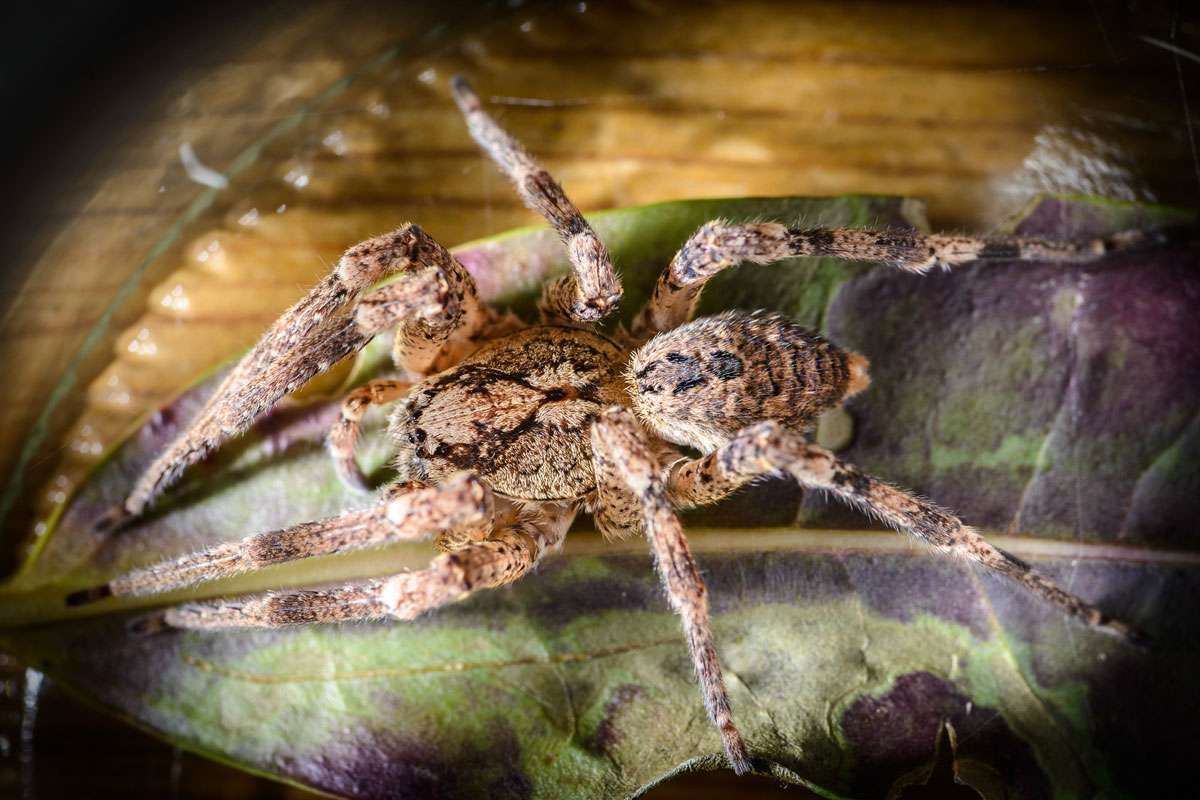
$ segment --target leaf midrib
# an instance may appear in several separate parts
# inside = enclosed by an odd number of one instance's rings
[[[0,630],[162,606],[184,601],[388,575],[425,566],[434,553],[427,543],[391,545],[373,550],[344,553],[285,564],[164,595],[145,598],[121,598],[90,606],[67,609],[62,598],[81,585],[48,584],[17,592],[11,588],[0,592]],[[703,558],[724,554],[787,552],[815,554],[866,554],[935,559],[943,558],[900,534],[882,530],[767,528],[739,529],[697,529],[687,531],[694,550]],[[1032,562],[1066,560],[1111,563],[1143,563],[1187,566],[1200,565],[1200,553],[1098,542],[1083,542],[996,534],[988,537],[991,542]],[[568,538],[561,553],[551,559],[623,555],[645,555],[649,567],[649,548],[640,538],[610,543],[591,531],[575,531]],[[538,581],[537,573],[525,580]]]

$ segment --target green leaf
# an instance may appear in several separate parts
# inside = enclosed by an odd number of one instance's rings
[[[956,755],[1021,797],[1170,795],[1185,785],[1197,698],[1198,626],[1191,616],[1171,613],[1195,596],[1200,562],[1190,538],[1199,496],[1200,323],[1193,312],[1200,288],[1194,250],[1128,254],[1087,266],[982,265],[922,278],[879,267],[812,260],[730,270],[706,290],[704,308],[765,307],[782,311],[869,355],[875,383],[849,407],[857,433],[845,456],[872,472],[923,491],[980,526],[1021,531],[1001,542],[1080,594],[1157,637],[1148,654],[1084,629],[1008,584],[927,552],[780,482],[766,483],[688,522],[704,569],[735,713],[761,770],[829,796],[879,797],[931,760],[943,719],[958,734]],[[39,625],[6,633],[5,644],[76,691],[174,743],[260,773],[351,797],[626,797],[678,770],[722,767],[718,738],[706,720],[685,647],[640,542],[608,545],[586,530],[572,532],[565,552],[515,587],[480,594],[419,621],[252,631],[133,634],[119,611],[149,604],[128,599],[68,612],[63,595],[139,564],[369,503],[341,489],[319,443],[336,406],[330,401],[281,410],[197,469],[140,525],[108,539],[91,533],[90,521],[124,495],[135,475],[203,402],[216,377],[186,391],[98,469],[0,599],[0,622]],[[882,197],[677,202],[594,216],[629,287],[624,314],[633,313],[676,247],[708,218],[805,220],[809,224],[921,224],[911,204]],[[544,277],[563,268],[561,247],[546,231],[520,231],[458,249],[487,297],[523,308]],[[279,567],[173,595],[172,600],[388,573],[426,563],[428,547],[402,546]],[[1057,199],[1036,207],[1020,228],[1051,236],[1088,235],[1188,219],[1167,209]],[[363,457],[386,479],[387,446],[375,416]],[[360,380],[381,367],[385,352],[373,345],[355,370]]]

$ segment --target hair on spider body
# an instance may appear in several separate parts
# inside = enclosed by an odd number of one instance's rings
[[[1138,642],[1138,632],[1058,586],[930,501],[870,476],[802,437],[818,415],[868,386],[868,360],[772,312],[731,312],[694,320],[702,287],[716,273],[742,262],[764,265],[800,255],[883,262],[914,273],[988,258],[1075,262],[1147,241],[1138,235],[1080,242],[839,228],[798,228],[772,222],[708,222],[687,240],[658,279],[650,299],[616,341],[591,328],[614,309],[623,291],[604,244],[548,172],[490,118],[464,79],[456,78],[450,87],[475,140],[511,179],[526,205],[542,214],[563,240],[572,270],[545,286],[539,305],[541,324],[532,326],[482,303],[470,273],[443,247],[413,223],[349,248],[330,275],[278,320],[227,376],[199,414],[135,483],[124,503],[97,525],[135,519],[191,465],[249,426],[283,396],[385,330],[395,330],[392,356],[399,376],[374,380],[349,394],[327,439],[333,467],[350,487],[367,487],[354,456],[362,416],[371,405],[398,403],[388,426],[406,482],[394,484],[369,508],[249,537],[136,570],[67,597],[70,604],[161,592],[291,560],[402,541],[433,540],[440,552],[425,569],[332,587],[186,604],[165,610],[162,625],[204,629],[384,618],[408,620],[483,589],[514,582],[559,548],[576,513],[586,507],[606,538],[645,535],[672,608],[678,613],[709,717],[735,772],[751,770],[750,752],[735,724],[709,619],[706,589],[676,511],[718,501],[766,474],[788,474],[805,487],[820,489],[933,547],[1003,575],[1085,625]],[[702,453],[688,459],[679,445]]]
[[[592,421],[605,407],[626,402],[621,371],[624,352],[615,342],[593,331],[559,326],[535,326],[486,344],[463,362],[414,386],[390,418],[389,430],[398,447],[397,460],[420,479],[436,483],[459,470],[471,470],[490,483],[496,493],[517,501],[574,501],[587,497],[595,488],[588,430]]]
[[[658,335],[632,354],[627,372],[632,408],[660,437],[710,453],[751,422],[772,419],[800,433],[809,428],[819,414],[839,405],[848,397],[865,389],[869,383],[867,358],[840,347],[780,315],[766,312],[749,313],[730,311],[697,320]]]

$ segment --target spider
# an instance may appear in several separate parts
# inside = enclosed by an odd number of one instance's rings
[[[1086,261],[1124,244],[1122,239],[1074,243],[1012,237],[978,238],[891,230],[803,229],[776,223],[705,223],[680,249],[631,325],[607,337],[594,326],[616,308],[623,292],[605,246],[553,178],[488,115],[466,80],[456,77],[450,87],[474,139],[510,178],[526,204],[543,215],[565,242],[572,270],[543,288],[537,326],[482,304],[470,274],[447,250],[412,223],[354,246],[341,257],[332,273],[279,319],[231,372],[192,423],[142,475],[123,504],[96,524],[107,530],[137,517],[191,465],[252,424],[286,394],[379,334],[394,330],[393,358],[399,377],[372,381],[348,395],[327,440],[334,467],[347,485],[368,489],[354,456],[362,419],[369,406],[396,403],[388,423],[402,477],[369,508],[258,535],[134,571],[68,597],[72,605],[114,596],[149,595],[285,561],[400,541],[434,539],[440,553],[426,569],[327,588],[189,603],[165,610],[165,625],[204,629],[391,618],[409,620],[480,590],[517,581],[560,546],[577,512],[588,510],[607,539],[646,536],[672,608],[679,614],[707,711],[735,773],[750,771],[751,758],[732,716],[709,617],[705,586],[675,510],[714,503],[764,475],[789,475],[805,487],[822,490],[946,554],[961,556],[1011,579],[1089,626],[1136,641],[1138,632],[1061,588],[933,503],[872,477],[803,437],[818,415],[868,387],[868,361],[774,313],[733,311],[693,320],[700,291],[711,276],[742,261],[762,265],[796,256],[826,256],[886,263],[915,273],[984,259]]]

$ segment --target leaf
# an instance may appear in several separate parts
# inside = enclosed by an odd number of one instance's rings
[[[1186,537],[1196,513],[1197,323],[1192,313],[1200,288],[1194,251],[1116,257],[1090,266],[990,265],[920,278],[862,265],[802,261],[771,268],[739,267],[709,287],[705,307],[772,307],[821,328],[872,358],[875,384],[851,409],[858,435],[846,455],[867,469],[924,491],[976,523],[1024,532],[1002,542],[1078,593],[1150,631],[1158,642],[1149,654],[1081,628],[1008,584],[918,550],[888,531],[748,529],[747,524],[789,525],[800,499],[788,484],[769,483],[690,523],[707,579],[734,709],[761,769],[829,796],[876,797],[931,760],[943,720],[957,732],[956,756],[1001,779],[1014,797],[1181,792],[1195,724],[1198,625],[1189,615],[1170,614],[1196,593],[1199,559]],[[45,545],[6,589],[0,616],[8,625],[76,618],[7,633],[5,644],[77,691],[177,744],[261,773],[346,796],[626,797],[676,771],[722,767],[717,736],[706,720],[681,638],[639,541],[613,547],[582,530],[534,576],[509,589],[484,593],[417,622],[134,636],[121,616],[77,618],[60,605],[64,593],[129,568],[208,544],[366,504],[340,489],[319,443],[334,406],[328,402],[282,410],[197,470],[140,526],[109,540],[93,538],[88,523],[126,491],[134,475],[201,403],[214,378],[186,392],[106,462],[68,507]],[[595,217],[625,275],[631,314],[674,249],[705,218],[804,218],[816,224],[900,224],[915,219],[905,203],[875,198],[673,203]],[[524,231],[459,249],[487,296],[521,305],[544,275],[563,266],[557,243],[543,231]],[[426,562],[427,547],[396,548],[290,565],[176,595],[204,596],[395,571]],[[1052,236],[1089,234],[1182,219],[1163,209],[1054,200],[1039,206],[1021,225]],[[862,527],[864,520],[805,498],[807,519]],[[384,464],[387,450],[377,428],[366,453],[370,465]],[[367,352],[356,371],[360,379],[377,367],[379,352]],[[139,606],[124,600],[99,611]]]

